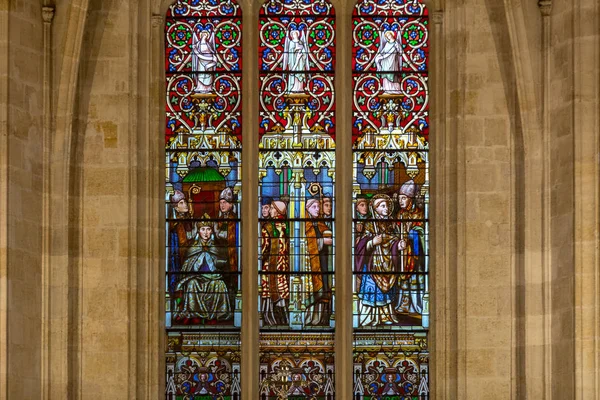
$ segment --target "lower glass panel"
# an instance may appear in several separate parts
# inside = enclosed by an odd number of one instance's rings
[[[260,338],[260,381],[259,386],[260,400],[303,400],[307,399],[322,400],[331,400],[335,399],[334,340],[334,335],[329,333],[275,333],[271,334],[261,333]]]
[[[228,333],[191,333],[169,332],[167,338],[166,367],[166,399],[171,400],[241,400],[240,371],[241,352],[240,347],[240,334],[236,332]]]
[[[386,334],[376,333],[355,333],[353,343],[354,400],[404,400],[429,399],[429,358],[427,336],[427,332],[408,332],[406,333]]]

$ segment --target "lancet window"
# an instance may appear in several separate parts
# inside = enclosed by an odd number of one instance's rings
[[[360,0],[355,7],[353,17],[353,145],[354,175],[353,198],[354,202],[353,255],[354,399],[391,398],[429,398],[429,354],[428,350],[429,300],[429,102],[428,82],[429,38],[428,11],[421,0]]]
[[[166,256],[165,289],[166,329],[166,398],[171,400],[209,398],[240,399],[240,347],[241,301],[240,226],[242,126],[241,113],[241,44],[242,32],[240,7],[235,1],[195,0],[177,0],[168,10],[165,27],[166,109],[166,157],[165,174]]]
[[[334,399],[334,388],[335,270],[334,266],[335,162],[335,105],[334,84],[335,62],[335,16],[333,6],[326,0],[268,0],[261,8],[259,20],[259,71],[260,75],[259,106],[259,252],[260,390],[261,399],[310,398]]]

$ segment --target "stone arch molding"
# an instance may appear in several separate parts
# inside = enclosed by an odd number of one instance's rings
[[[73,308],[77,302],[77,288],[71,287],[70,282],[74,274],[73,267],[78,262],[70,255],[70,203],[75,194],[72,167],[76,151],[74,137],[77,133],[73,131],[73,121],[77,103],[78,81],[83,39],[86,28],[89,0],[72,0],[65,15],[67,20],[63,43],[62,54],[54,59],[54,65],[59,68],[58,80],[54,89],[56,110],[52,118],[54,129],[51,142],[49,166],[50,178],[50,192],[49,201],[44,206],[50,216],[50,226],[44,227],[44,235],[50,242],[48,262],[45,266],[47,281],[42,284],[48,288],[47,306],[42,317],[46,323],[47,331],[43,333],[47,338],[42,353],[42,359],[47,364],[42,366],[44,384],[47,388],[45,398],[67,398],[72,395],[73,374],[76,367],[77,352],[70,350],[77,348],[75,336],[71,334],[73,326]]]

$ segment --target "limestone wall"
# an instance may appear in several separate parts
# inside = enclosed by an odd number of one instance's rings
[[[43,111],[41,62],[42,58],[42,10],[40,6],[31,2],[1,2],[0,13],[8,13],[9,18],[2,23],[3,39],[10,38],[8,45],[0,56],[7,69],[1,78],[9,96],[1,101],[3,114],[8,122],[7,131],[2,133],[2,182],[2,232],[1,236],[3,260],[0,265],[0,279],[4,280],[0,288],[0,293],[7,305],[0,324],[0,333],[9,348],[8,358],[3,344],[1,371],[7,374],[8,380],[0,379],[0,393],[10,393],[10,398],[32,398],[41,392],[41,376],[42,306],[42,248],[43,153],[42,115]]]

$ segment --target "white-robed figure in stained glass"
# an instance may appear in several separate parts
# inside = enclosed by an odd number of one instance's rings
[[[403,50],[400,35],[391,30],[387,30],[380,33],[380,43],[378,51],[374,59],[377,71],[381,72],[380,77],[381,77],[382,91],[386,94],[402,94],[402,89],[401,84],[398,80],[397,72],[402,71],[402,64]]]
[[[308,50],[308,45],[306,39],[306,34],[305,30],[295,29],[294,28],[289,30],[286,37],[283,58],[283,66],[284,70],[292,72],[300,72],[287,74],[287,94],[298,94],[304,92],[306,79],[304,72],[309,71]]]
[[[199,23],[194,29],[193,35],[192,54],[192,68],[195,73],[195,92],[200,93],[209,93],[213,92],[213,86],[214,76],[210,73],[202,73],[215,71],[217,64],[217,59],[214,40],[214,32],[210,26],[203,27]]]

